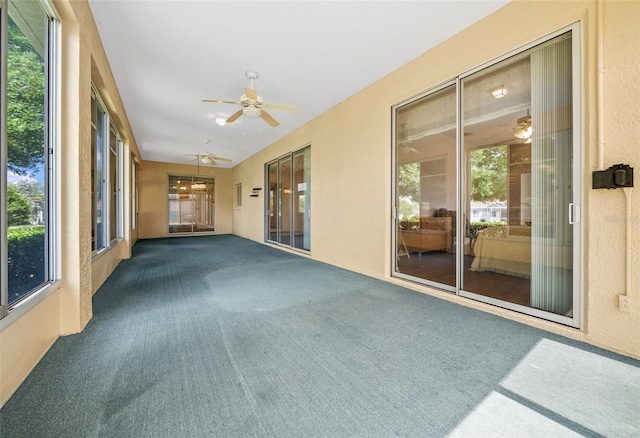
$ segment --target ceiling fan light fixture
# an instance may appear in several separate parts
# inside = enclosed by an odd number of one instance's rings
[[[514,137],[524,140],[530,140],[532,137],[532,133],[531,116],[526,116],[518,119],[517,123],[518,129],[513,133]]]
[[[252,106],[248,106],[243,108],[242,113],[245,116],[249,118],[259,118],[261,115],[261,110],[256,108]]]

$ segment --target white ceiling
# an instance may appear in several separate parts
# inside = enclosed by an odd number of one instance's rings
[[[234,160],[231,164],[219,163],[219,167],[232,167],[291,132],[482,18],[506,4],[509,0],[433,1],[227,1],[89,0],[129,120],[143,160],[184,163],[190,159],[184,155],[208,152]],[[298,105],[299,111],[293,114],[272,110],[268,112],[281,123],[274,129],[262,120],[242,117],[233,123],[218,127],[214,120],[215,115],[229,116],[241,108],[238,104],[202,103],[201,99],[219,99],[237,102],[250,82],[244,73],[254,69],[259,75],[253,86],[266,102]]]

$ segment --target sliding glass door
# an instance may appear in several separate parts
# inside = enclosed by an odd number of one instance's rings
[[[397,174],[398,216],[397,235],[399,253],[397,259],[397,273],[420,278],[428,283],[434,283],[454,288],[456,284],[456,216],[457,209],[456,194],[456,88],[454,83],[398,109],[396,114]]]
[[[488,66],[457,78],[456,82],[396,108],[395,115],[396,139],[396,247],[394,275],[452,291],[459,295],[574,326],[578,326],[579,290],[579,203],[576,198],[580,185],[579,135],[576,110],[578,99],[575,81],[579,77],[574,38],[570,31]],[[443,234],[452,237],[449,248],[435,243]],[[450,218],[450,229],[440,223],[443,217]]]
[[[210,178],[170,175],[168,192],[169,218],[169,234],[180,233],[215,232],[214,220],[215,216],[215,180]]]
[[[266,222],[265,239],[272,242],[308,251],[310,250],[310,209],[311,193],[310,164],[311,152],[310,145],[292,153],[286,155],[266,165],[267,186],[268,188],[265,207],[266,215]]]

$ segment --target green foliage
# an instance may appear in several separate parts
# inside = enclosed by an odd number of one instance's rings
[[[19,181],[14,183],[15,187],[21,192],[24,197],[28,199],[32,207],[36,208],[37,210],[44,211],[45,205],[45,199],[44,184],[36,181]]]
[[[398,166],[398,195],[401,197],[405,197],[418,203],[420,199],[420,163],[409,163],[407,164],[402,164]]]
[[[420,226],[420,221],[419,217],[415,216],[413,216],[400,220],[399,225],[400,223],[400,228],[404,230],[414,229],[418,229]]]
[[[508,146],[502,145],[472,151],[470,155],[471,167],[471,199],[480,202],[489,202],[499,200],[504,202],[507,198],[507,154]]]
[[[45,278],[45,230],[44,226],[31,226],[27,227],[21,227],[9,228],[7,235],[8,269],[8,280],[9,302],[12,302],[44,282]]]
[[[30,223],[31,215],[31,205],[28,199],[13,185],[9,184],[7,187],[7,220],[9,226],[23,225],[27,225]]]
[[[482,230],[487,228],[504,227],[506,226],[506,222],[471,222],[470,227],[470,237],[477,237],[478,233]]]
[[[44,93],[45,75],[44,62],[41,56],[34,49],[28,40],[14,22],[10,18],[8,27],[7,70],[7,119],[6,123],[8,152],[8,169],[15,173],[24,175],[29,169],[33,169],[44,160],[44,142],[45,98]]]
[[[419,203],[411,200],[405,197],[400,197],[398,201],[398,216],[402,219],[406,219],[412,217],[418,217],[419,213]]]

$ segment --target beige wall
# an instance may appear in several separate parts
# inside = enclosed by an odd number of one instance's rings
[[[229,169],[207,166],[184,165],[149,161],[144,161],[138,174],[139,188],[139,238],[156,238],[169,236],[168,227],[168,175],[198,176],[198,171],[200,176],[215,179],[215,230],[214,234],[228,234],[232,232],[232,214],[233,198],[232,171]]]
[[[61,280],[57,283],[58,288],[32,308],[18,318],[10,317],[2,321],[0,333],[0,406],[6,401],[59,336],[80,332],[92,318],[92,296],[121,260],[130,257],[130,248],[137,238],[137,233],[130,230],[130,207],[126,201],[124,211],[124,236],[120,242],[96,258],[91,257],[91,129],[90,122],[91,82],[96,85],[124,141],[125,175],[129,174],[129,157],[131,153],[139,154],[87,1],[53,0],[61,21],[60,118],[57,153],[60,163],[58,204],[60,232],[59,267]],[[130,199],[129,178],[125,178],[123,198]]]
[[[12,324],[0,331],[0,407],[5,402],[48,350],[58,337],[59,311],[60,294],[56,291]]]
[[[640,38],[638,26],[640,22],[640,2],[611,1],[604,4],[604,53],[602,69],[603,99],[603,133],[604,167],[622,163],[629,164],[636,169],[636,187],[631,195],[631,210],[627,212],[625,193],[621,190],[587,190],[587,205],[588,222],[586,248],[586,336],[592,342],[628,352],[640,358],[640,249],[640,185],[638,169],[640,165]],[[626,259],[625,255],[627,222],[631,224],[630,287],[626,287]],[[598,169],[596,132],[588,145],[589,159],[588,171]],[[629,293],[633,312],[626,313],[618,311],[618,294]],[[595,127],[596,109],[588,120]],[[595,95],[590,93],[589,100],[593,102]]]
[[[620,312],[617,296],[625,291],[625,217],[632,221],[632,241],[640,240],[639,194],[632,195],[632,212],[625,213],[625,198],[622,191],[595,191],[590,188],[591,172],[598,167],[597,119],[600,110],[604,118],[605,167],[621,162],[636,167],[640,164],[637,150],[640,137],[640,94],[638,86],[640,51],[637,24],[640,20],[640,2],[607,1],[601,14],[595,1],[515,1],[347,100],[234,168],[233,183],[242,183],[246,194],[251,187],[263,187],[264,163],[310,142],[312,146],[312,189],[311,256],[315,259],[378,278],[400,283],[421,291],[523,322],[632,356],[640,358],[640,275],[637,270],[631,274],[632,286],[628,291],[634,307],[633,313]],[[583,49],[584,147],[583,186],[584,270],[582,289],[584,297],[582,330],[577,330],[389,278],[391,266],[391,106],[401,101],[576,22],[581,22],[581,41]],[[234,210],[233,230],[236,234],[262,243],[264,224],[263,214],[265,190],[256,198],[247,199],[241,210]],[[598,16],[604,17],[604,98],[602,109],[596,96]],[[636,245],[631,255],[634,267],[640,255]]]

